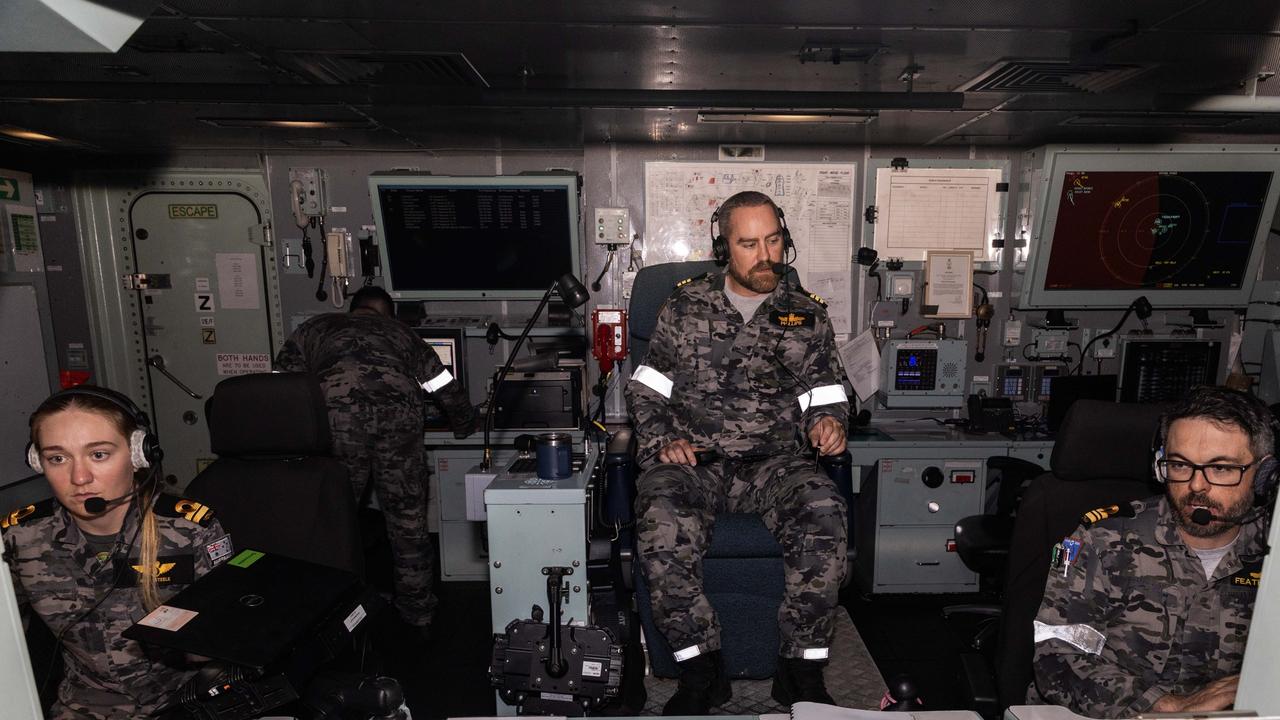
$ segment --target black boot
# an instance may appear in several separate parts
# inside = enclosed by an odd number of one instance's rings
[[[834,700],[825,688],[823,675],[824,661],[780,657],[771,693],[774,700],[785,707],[797,702],[813,702],[834,705]]]
[[[679,687],[664,707],[663,714],[667,716],[685,716],[708,715],[711,709],[727,702],[731,696],[731,688],[723,669],[719,651],[711,651],[679,663]]]

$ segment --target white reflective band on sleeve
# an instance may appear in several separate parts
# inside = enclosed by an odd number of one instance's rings
[[[809,648],[803,650],[803,659],[808,660],[827,660],[829,657],[829,648]]]
[[[811,407],[840,403],[849,401],[842,385],[828,385],[815,388],[808,392],[799,395],[797,399],[803,413]]]
[[[665,398],[670,399],[674,383],[671,379],[650,367],[641,364],[635,371],[632,376],[631,380],[640,382],[661,395]]]
[[[1087,624],[1061,625],[1051,625],[1043,623],[1037,620],[1034,624],[1034,642],[1038,643],[1052,639],[1058,639],[1084,652],[1095,655],[1099,654],[1105,644],[1106,638],[1101,632]]]
[[[447,370],[444,371],[432,379],[421,384],[424,390],[432,394],[442,388],[454,379],[453,375]]]
[[[699,646],[695,645],[683,649],[673,653],[674,658],[677,662],[681,662],[699,656],[702,652]]]

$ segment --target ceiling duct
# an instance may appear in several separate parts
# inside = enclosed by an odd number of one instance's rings
[[[405,84],[447,87],[489,88],[489,84],[461,52],[408,52],[350,51],[346,52],[290,52],[286,53],[301,69],[321,83],[336,85],[363,84]]]
[[[1134,128],[1169,128],[1178,129],[1205,128],[1209,129],[1220,128],[1251,120],[1253,116],[1245,115],[1181,113],[1083,113],[1071,117],[1061,122],[1061,126],[1090,127]]]
[[[1003,60],[957,90],[961,92],[1037,93],[1103,93],[1129,81],[1150,69],[1148,65],[1105,63],[1075,63],[1068,61],[1024,60]]]
[[[90,52],[113,53],[119,50],[159,4],[157,0],[1,0],[0,5],[0,52]]]

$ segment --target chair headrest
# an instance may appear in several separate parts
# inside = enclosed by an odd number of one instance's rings
[[[274,458],[329,454],[331,443],[326,407],[322,392],[316,380],[307,373],[260,373],[232,377],[219,382],[206,407],[212,450],[216,455],[240,458]]]
[[[1062,480],[1079,481],[1103,478],[1152,481],[1152,442],[1158,428],[1159,418],[1170,407],[1166,404],[1119,403],[1090,399],[1081,399],[1072,404],[1056,437],[1051,459],[1052,472]]]

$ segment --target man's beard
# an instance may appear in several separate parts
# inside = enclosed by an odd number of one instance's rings
[[[773,272],[769,263],[761,263],[752,268],[745,277],[731,265],[729,269],[730,276],[740,285],[756,293],[771,293],[776,287],[780,277]]]
[[[1211,500],[1207,494],[1191,492],[1179,502],[1174,503],[1177,520],[1182,531],[1194,537],[1217,537],[1236,522],[1222,522],[1215,518],[1229,518],[1236,521],[1247,513],[1253,502],[1251,495],[1247,494],[1231,507],[1225,508]],[[1203,526],[1191,520],[1191,512],[1197,506],[1206,507],[1215,519]]]

